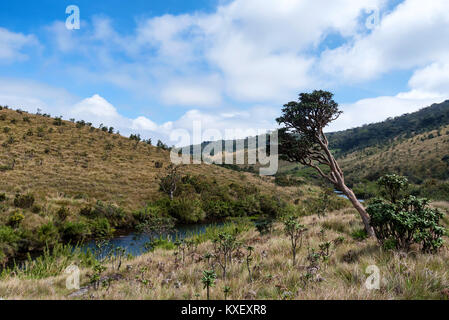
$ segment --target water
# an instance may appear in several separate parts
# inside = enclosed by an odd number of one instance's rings
[[[334,193],[338,195],[337,196],[344,198],[349,200],[347,196],[342,192],[338,190],[334,190]],[[358,199],[359,202],[362,203],[365,201],[362,199]]]
[[[126,255],[130,254],[134,256],[138,256],[141,255],[147,251],[146,245],[150,242],[150,237],[146,234],[140,234],[133,232],[126,235],[118,236],[108,240],[105,245],[106,251],[109,251],[119,247],[124,249]],[[217,223],[213,224],[206,224],[184,225],[177,226],[175,231],[162,235],[163,238],[176,239],[182,240],[191,236],[204,233],[208,227],[224,225],[222,223]],[[85,243],[81,246],[82,250],[86,251],[90,248],[95,253],[96,245],[96,240],[92,240]]]

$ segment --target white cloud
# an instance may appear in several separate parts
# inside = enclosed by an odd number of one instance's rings
[[[259,0],[236,0],[219,6],[215,12],[177,15],[165,15],[139,21],[135,31],[125,36],[114,30],[110,19],[95,17],[89,30],[77,34],[76,39],[58,26],[56,38],[62,51],[72,48],[76,42],[76,49],[92,60],[96,74],[92,79],[111,83],[136,92],[147,92],[142,87],[152,88],[151,93],[159,96],[160,101],[169,105],[180,105],[197,108],[218,105],[224,99],[239,102],[260,103],[277,102],[300,91],[318,87],[323,83],[314,70],[317,58],[310,53],[328,34],[337,34],[347,37],[355,36],[360,28],[360,16],[366,8],[383,5],[386,0],[317,0],[313,1],[293,0],[264,1],[262,6]],[[215,77],[219,86],[209,84],[210,77]],[[127,58],[116,58],[118,50],[125,54]]]
[[[384,16],[379,26],[369,34],[361,34],[356,36],[354,41],[332,50],[325,51],[321,57],[321,67],[322,71],[340,80],[353,81],[369,80],[387,72],[400,69],[404,70],[438,62],[448,61],[449,54],[449,2],[445,0],[435,0],[424,3],[420,0],[405,0],[392,12]]]
[[[107,120],[116,119],[120,117],[115,107],[98,94],[95,94],[94,96],[85,99],[78,103],[71,109],[70,113],[76,116],[84,116]]]
[[[326,131],[337,131],[360,126],[366,124],[384,121],[385,119],[417,111],[434,103],[440,103],[447,99],[448,95],[444,96],[434,95],[426,92],[410,91],[411,92],[400,93],[395,96],[384,96],[373,98],[360,100],[352,104],[342,104],[341,108],[344,112],[339,119],[330,125]]]
[[[26,54],[21,51],[28,46],[38,46],[38,41],[34,35],[25,35],[21,33],[15,33],[8,30],[0,27],[0,62],[10,62],[24,60],[28,58]]]

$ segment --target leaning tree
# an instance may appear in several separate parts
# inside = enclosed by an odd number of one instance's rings
[[[298,102],[293,101],[286,104],[282,110],[283,115],[275,120],[280,124],[284,126],[279,130],[279,151],[281,158],[290,162],[298,162],[306,166],[314,168],[318,173],[346,195],[360,215],[363,221],[366,230],[369,236],[375,236],[374,231],[370,224],[370,218],[364,207],[358,200],[354,193],[345,183],[343,172],[329,149],[329,143],[323,129],[331,122],[337,119],[343,113],[339,109],[337,104],[333,99],[333,94],[329,92],[320,90],[312,93],[300,93]]]

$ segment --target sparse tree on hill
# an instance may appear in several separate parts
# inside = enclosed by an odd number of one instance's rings
[[[298,162],[306,166],[314,168],[320,175],[331,183],[345,194],[359,213],[363,221],[367,233],[371,236],[375,236],[374,231],[370,224],[370,218],[364,207],[359,201],[352,190],[346,185],[343,172],[329,149],[329,143],[323,129],[330,123],[338,118],[343,113],[339,109],[337,104],[333,99],[333,94],[329,92],[320,90],[312,93],[301,93],[298,102],[293,101],[284,105],[282,116],[276,119],[278,123],[284,126],[279,132],[279,151],[283,159],[292,162]]]
[[[161,191],[169,195],[171,200],[173,200],[174,194],[176,191],[179,183],[180,183],[182,176],[180,172],[179,171],[181,167],[182,166],[176,166],[172,164],[171,164],[167,167],[167,171],[166,175],[160,178],[160,183],[159,183]]]

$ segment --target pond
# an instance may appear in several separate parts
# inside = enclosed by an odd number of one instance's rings
[[[147,251],[147,245],[150,241],[150,236],[146,234],[141,234],[134,232],[124,235],[123,235],[108,239],[104,245],[107,251],[109,251],[119,247],[124,249],[126,255],[130,254],[134,256],[138,256],[141,255]],[[207,224],[183,225],[177,226],[175,231],[161,235],[164,238],[173,239],[177,239],[181,240],[196,235],[203,234],[208,227],[222,226],[224,223],[212,223]],[[97,241],[92,240],[81,245],[81,249],[86,252],[89,248],[93,252],[95,252]]]
[[[342,192],[338,190],[334,190],[334,193],[338,195],[337,196],[344,198],[349,200],[347,196]],[[366,200],[360,199],[357,200],[361,203],[362,203]]]

